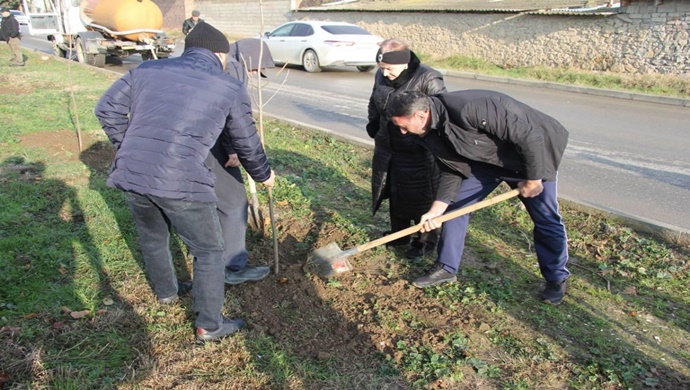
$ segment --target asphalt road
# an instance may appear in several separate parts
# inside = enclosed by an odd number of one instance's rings
[[[474,89],[490,89],[508,94],[558,119],[570,132],[570,142],[559,173],[560,197],[679,231],[690,231],[690,108],[583,94],[535,87],[514,85],[446,76],[447,90]],[[268,83],[264,88],[263,97],[265,114],[315,127],[368,144],[372,144],[365,131],[368,98],[373,84],[373,72],[361,73],[353,69],[339,68],[310,75],[295,66],[281,71],[268,70]],[[25,47],[51,53],[51,45],[41,37],[30,37],[27,32],[22,42]],[[135,66],[142,60],[136,55],[122,61],[109,62],[105,68],[122,73]]]
[[[447,90],[474,89],[488,89],[500,91],[529,104],[561,121],[570,130],[570,142],[559,173],[559,186],[560,196],[580,203],[673,228],[690,230],[690,108],[671,106],[529,87],[487,82],[462,78],[446,77]],[[309,74],[293,68],[287,77],[289,85],[280,87],[281,76],[268,76],[272,81],[265,94],[277,89],[284,98],[271,100],[265,112],[328,129],[334,132],[368,140],[365,130],[367,104],[373,81],[373,74],[363,74],[353,71],[331,71],[318,74]]]

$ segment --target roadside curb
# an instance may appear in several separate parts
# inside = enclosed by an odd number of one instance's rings
[[[118,76],[118,78],[124,74],[109,69],[101,68],[81,63],[75,60],[68,59],[63,57],[59,57],[53,54],[46,53],[37,49],[24,49],[26,50],[30,50],[34,53],[38,55],[44,55],[50,57],[50,59],[60,61],[66,64],[74,65],[89,69],[90,70],[94,70],[113,75]]]
[[[631,92],[579,86],[544,81],[520,79],[498,76],[485,75],[467,72],[437,69],[442,75],[463,78],[524,86],[538,87],[591,95],[654,103],[658,104],[671,105],[685,107],[690,107],[690,99],[651,95]]]
[[[683,246],[690,246],[690,230],[682,228],[662,222],[630,214],[598,205],[593,205],[582,201],[559,195],[560,203],[565,204],[574,209],[586,212],[590,214],[604,216],[617,221],[637,231],[649,234],[671,244]]]
[[[361,139],[350,135],[344,134],[328,129],[312,125],[302,122],[294,120],[278,115],[272,114],[264,111],[263,115],[274,119],[279,120],[293,125],[303,127],[325,133],[330,135],[335,138],[361,146],[366,147],[373,150],[374,146],[374,141],[372,140]],[[255,113],[259,110],[254,109]]]

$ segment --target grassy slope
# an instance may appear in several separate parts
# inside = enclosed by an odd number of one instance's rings
[[[422,56],[423,61],[428,65],[441,69],[449,69],[521,79],[528,79],[597,88],[626,91],[656,95],[686,98],[690,98],[690,79],[682,76],[654,74],[641,75],[621,74],[606,72],[583,71],[564,68],[529,67],[517,68],[503,68],[480,59],[456,55],[442,58]]]
[[[74,130],[65,63],[31,54],[29,66],[22,69],[0,68],[0,112],[5,121],[0,138],[0,307],[0,381],[17,387],[62,388],[156,387],[155,377],[165,375],[168,363],[188,360],[171,375],[183,375],[188,386],[202,388],[229,386],[222,378],[232,377],[235,388],[373,388],[398,376],[412,387],[471,387],[465,380],[468,367],[487,388],[638,388],[649,386],[676,388],[690,379],[688,248],[676,248],[601,217],[564,207],[570,240],[573,276],[568,301],[558,308],[545,306],[533,299],[538,276],[529,237],[530,222],[518,202],[508,202],[475,214],[469,239],[470,251],[461,275],[462,282],[425,291],[424,295],[453,312],[461,309],[484,321],[475,331],[453,337],[445,351],[431,351],[421,339],[410,338],[397,343],[397,359],[382,357],[380,369],[362,386],[361,372],[343,372],[322,361],[295,359],[263,332],[252,331],[221,344],[189,350],[191,314],[182,307],[159,307],[149,290],[138,257],[136,235],[120,193],[104,187],[104,174],[88,169],[76,151],[26,147],[17,141],[20,136],[48,137],[55,130]],[[307,221],[325,216],[349,237],[341,246],[360,243],[374,236],[386,224],[382,218],[372,219],[368,212],[369,151],[272,121],[266,125],[268,149],[280,176],[275,195],[284,218]],[[89,140],[104,140],[91,113],[96,99],[112,80],[83,67],[73,68],[79,117]],[[435,328],[419,319],[405,317],[405,301],[388,313],[432,334]],[[391,279],[403,279],[403,271],[420,270],[425,264],[409,265],[394,257]],[[74,320],[65,312],[90,310],[84,319]],[[328,280],[324,288],[356,289]],[[230,312],[239,308],[231,300],[225,304]],[[8,52],[3,44],[0,55]]]

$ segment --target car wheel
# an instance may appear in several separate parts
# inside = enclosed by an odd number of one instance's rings
[[[307,50],[304,54],[302,63],[305,70],[310,73],[315,73],[321,71],[317,54],[312,50]]]
[[[376,67],[374,66],[357,66],[356,68],[361,72],[368,72],[374,69]]]

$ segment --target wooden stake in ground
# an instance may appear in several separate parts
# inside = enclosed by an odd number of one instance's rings
[[[78,110],[74,93],[74,86],[73,82],[71,69],[72,61],[72,46],[70,46],[70,50],[68,52],[68,79],[69,79],[71,103],[75,119],[75,123],[77,134],[78,146],[80,154],[83,150],[83,145]]]

